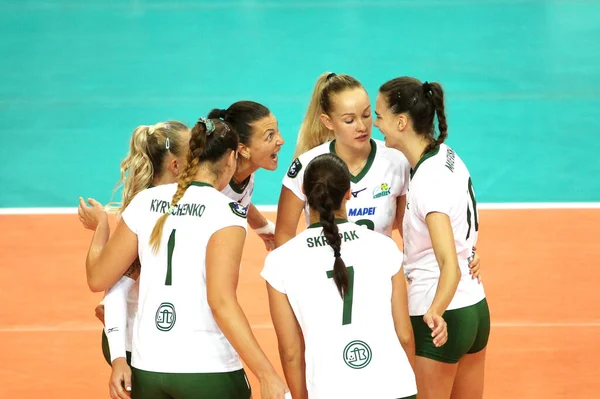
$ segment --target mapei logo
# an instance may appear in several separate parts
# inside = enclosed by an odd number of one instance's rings
[[[386,183],[382,183],[382,184],[374,189],[373,194],[373,199],[378,198],[389,195],[391,194],[390,190],[390,186]]]
[[[363,208],[352,208],[348,211],[348,215],[349,217],[362,216],[367,216],[367,215],[371,216],[375,214],[376,207],[365,207]]]

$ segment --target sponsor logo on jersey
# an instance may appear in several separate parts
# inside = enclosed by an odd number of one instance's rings
[[[351,192],[353,197],[356,198],[357,198],[358,194],[361,193],[361,192],[366,190],[366,187],[362,189],[357,191],[353,191]]]
[[[110,328],[107,330],[107,334],[114,332],[118,332],[119,330],[119,328],[117,327],[112,327],[114,328]]]
[[[390,186],[386,183],[382,183],[382,184],[375,188],[373,192],[373,197],[374,199],[390,195],[391,194],[390,190]]]
[[[176,314],[175,309],[173,304],[166,302],[160,304],[157,310],[155,318],[155,323],[158,330],[163,331],[170,331],[175,324],[176,318]]]
[[[247,208],[238,202],[230,202],[229,204],[230,208],[234,214],[240,217],[245,218],[247,217]]]
[[[356,340],[349,343],[345,348],[343,354],[343,358],[345,363],[350,367],[354,369],[361,369],[367,366],[370,362],[372,358],[372,352],[370,347],[364,342],[359,340]]]
[[[454,172],[455,157],[455,153],[452,149],[448,148],[446,156],[446,160],[445,165],[451,172]]]
[[[351,208],[348,212],[348,217],[364,216],[368,215],[370,216],[375,215],[375,213],[376,207],[365,207],[361,208]]]
[[[301,170],[302,169],[302,165],[298,157],[292,163],[287,173],[287,176],[291,178],[295,178]]]

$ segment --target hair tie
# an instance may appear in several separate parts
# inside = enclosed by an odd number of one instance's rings
[[[422,89],[425,94],[430,92],[431,91],[431,87],[430,85],[426,80],[422,85]]]
[[[171,205],[168,210],[168,213],[172,215],[174,214],[176,207],[176,206]]]
[[[167,137],[165,141],[165,147],[168,151],[170,148],[170,139]]]
[[[213,122],[209,119],[207,119],[203,117],[201,117],[200,119],[199,117],[198,123],[201,123],[205,125],[206,135],[209,136],[215,131],[215,126]]]
[[[331,72],[333,73],[329,73],[326,78],[326,82],[327,81],[331,78],[337,76],[336,73]]]
[[[334,258],[340,258],[341,256],[340,252],[336,250],[334,250]]]

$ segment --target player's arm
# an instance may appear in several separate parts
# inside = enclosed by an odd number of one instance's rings
[[[392,278],[392,314],[396,333],[414,371],[415,361],[415,344],[412,326],[408,309],[408,297],[406,285],[406,279],[404,273],[404,269],[402,267]]]
[[[304,340],[301,329],[299,325],[286,295],[278,291],[267,282],[267,287],[269,299],[270,312],[277,336],[279,353],[284,373],[293,398],[304,399],[308,398],[305,370],[306,369],[304,353],[305,353]]]
[[[262,215],[254,205],[251,202],[248,207],[247,221],[249,226],[261,237],[265,243],[265,246],[268,251],[274,249],[274,242],[275,224]]]
[[[297,228],[299,219],[305,204],[302,200],[297,197],[291,190],[284,186],[282,186],[281,192],[278,204],[275,237],[275,246],[276,248],[284,244],[296,236]]]
[[[400,236],[403,237],[403,220],[405,212],[406,206],[406,195],[402,195],[397,197],[396,206],[396,213],[394,223],[394,227],[398,229]]]
[[[129,229],[125,222],[121,219],[118,224],[113,235],[109,239],[110,232],[107,214],[105,214],[100,220],[93,237],[86,260],[86,270],[88,285],[93,292],[98,292],[106,290],[114,285],[135,260],[138,255],[138,242],[137,235]]]
[[[438,326],[434,319],[443,315],[454,296],[461,277],[456,250],[453,232],[449,216],[447,214],[439,212],[432,212],[427,214],[426,218],[426,222],[431,239],[435,256],[440,269],[440,276],[435,296],[432,304],[426,315],[425,321],[431,328],[435,323],[434,335],[437,335],[435,331],[444,326]],[[434,337],[434,344],[439,342]],[[431,320],[427,320],[428,316]]]
[[[238,302],[236,293],[239,279],[239,269],[246,232],[244,228],[237,226],[229,226],[214,233],[209,240],[206,252],[206,279],[208,303],[212,311],[215,320],[225,336],[243,360],[260,381],[262,397],[282,399],[284,394],[287,390],[285,384],[276,373],[274,368],[260,347]]]

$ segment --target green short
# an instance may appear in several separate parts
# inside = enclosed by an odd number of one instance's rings
[[[449,310],[444,313],[443,317],[447,324],[448,336],[447,342],[442,347],[435,347],[431,334],[431,330],[425,323],[422,316],[411,316],[411,320],[415,338],[416,355],[445,363],[456,363],[466,354],[476,353],[484,349],[487,345],[490,332],[490,313],[486,298],[476,304],[462,308]]]
[[[102,351],[105,359],[107,363],[111,366],[112,366],[110,353],[110,348],[109,346],[107,337],[103,328],[102,333]],[[131,365],[131,352],[127,351],[126,356],[127,363],[130,367]]]
[[[206,399],[250,399],[251,391],[244,369],[231,372],[215,373],[167,373],[151,372],[132,368],[132,399],[195,399],[199,398]]]

